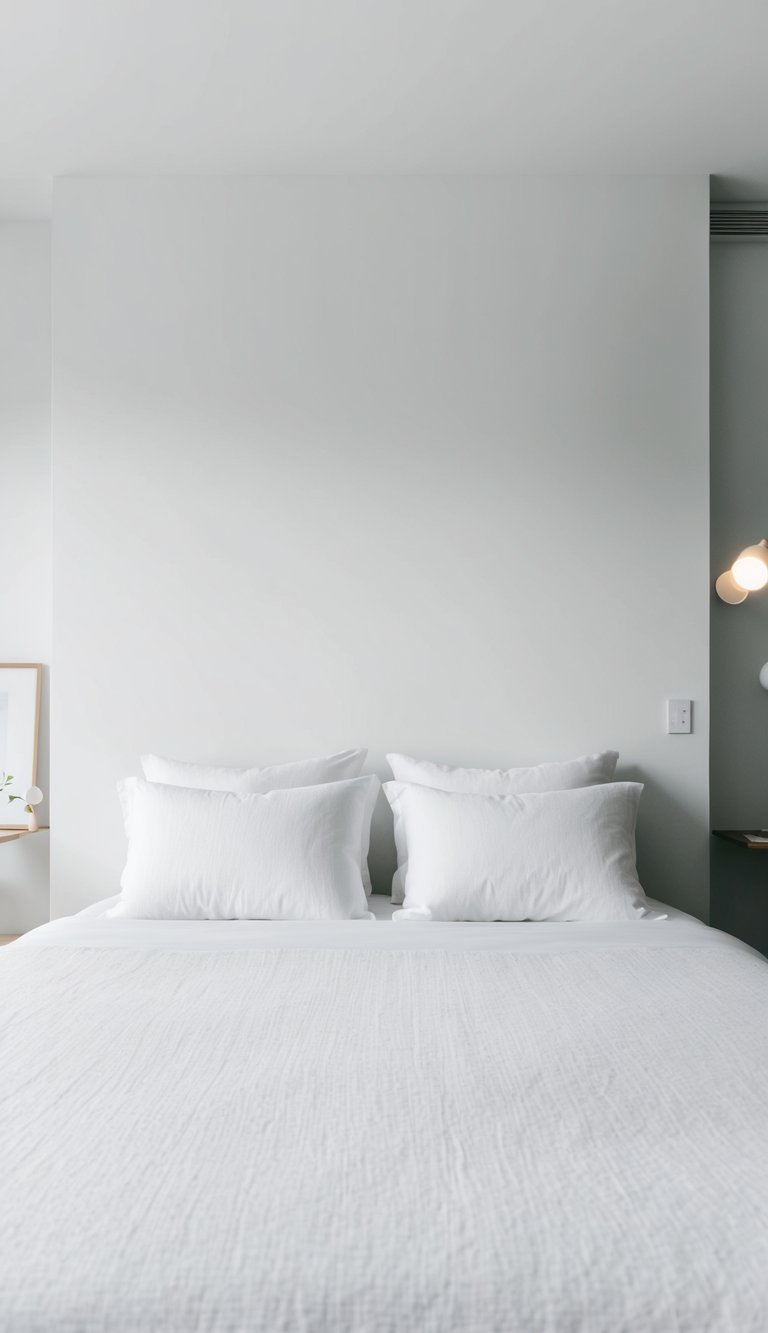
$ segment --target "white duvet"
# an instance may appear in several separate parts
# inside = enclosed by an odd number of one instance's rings
[[[307,1333],[629,1333],[766,1333],[768,1319],[768,966],[753,952],[681,915],[624,924],[233,923],[109,921],[96,912],[47,926],[0,953],[0,1128],[3,1162],[0,1202],[0,1330],[4,1333]]]

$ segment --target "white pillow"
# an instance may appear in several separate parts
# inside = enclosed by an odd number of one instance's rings
[[[420,761],[405,755],[395,753],[386,755],[396,781],[417,784],[444,791],[477,794],[495,795],[555,791],[594,785],[612,781],[619,755],[617,751],[607,751],[567,761],[543,763],[535,766],[505,769],[493,769],[454,767],[429,761]]]
[[[386,755],[396,781],[421,785],[444,791],[471,794],[501,795],[556,791],[584,787],[612,781],[618,759],[618,752],[612,750],[561,762],[549,762],[534,766],[508,769],[492,769],[452,767],[427,761],[421,761],[396,753]],[[397,904],[403,902],[403,885],[407,867],[399,852],[402,839],[398,838],[397,817],[395,813],[395,836],[398,847],[398,865],[392,880],[392,900]]]
[[[635,824],[642,784],[619,783],[555,792],[518,795],[484,796],[442,792],[428,787],[391,782],[383,787],[394,813],[401,849],[407,861],[404,915],[437,920],[632,920],[644,915],[647,904],[635,867]]]
[[[312,786],[354,778],[360,774],[367,755],[367,749],[352,749],[326,757],[296,761],[274,766],[239,768],[172,760],[152,754],[141,755],[141,763],[145,779],[151,782],[199,789],[245,793],[264,793],[269,791]],[[367,843],[361,855],[361,871],[366,894],[370,896],[372,889],[367,861]]]
[[[258,794],[222,792],[155,784],[135,777],[118,784],[129,835],[128,857],[121,881],[121,902],[109,915],[136,918],[187,919],[330,919],[368,918],[368,906],[360,871],[360,847],[367,844],[373,807],[381,784],[371,776],[333,783]]]
[[[352,749],[326,757],[303,760],[266,767],[230,767],[173,760],[150,754],[140,756],[145,779],[151,782],[216,791],[263,793],[274,790],[313,786],[357,777],[361,772],[367,753],[367,749]]]

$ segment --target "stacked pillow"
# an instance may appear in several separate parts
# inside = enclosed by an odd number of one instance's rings
[[[371,819],[380,784],[375,776],[358,777],[367,753],[364,749],[268,768],[229,769],[143,756],[144,779],[129,778],[119,785],[129,843],[120,904],[112,912],[118,916],[173,919],[349,919],[369,917],[366,888],[370,891],[367,863]]]
[[[241,793],[264,793],[276,790],[324,785],[358,777],[367,756],[367,748],[343,751],[324,758],[295,761],[276,766],[240,768],[177,761],[150,754],[142,755],[141,762],[145,778],[150,782],[190,788]],[[366,894],[370,895],[372,890],[367,860],[370,832],[370,827],[361,831],[360,867]]]
[[[645,914],[647,903],[635,869],[635,827],[641,784],[612,782],[618,755],[611,750],[572,761],[505,770],[453,768],[395,754],[387,756],[396,780],[383,786],[394,815],[398,865],[393,882],[393,902],[404,902],[404,918],[458,920],[631,920]]]

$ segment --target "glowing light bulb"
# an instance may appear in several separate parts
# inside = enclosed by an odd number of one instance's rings
[[[758,590],[768,585],[768,547],[764,541],[758,544],[745,548],[732,566],[731,571],[735,583],[740,587],[748,591]]]

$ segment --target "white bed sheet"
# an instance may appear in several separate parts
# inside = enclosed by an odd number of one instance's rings
[[[0,1131],[4,1148],[0,1241],[0,1328],[5,1333],[294,1333],[766,1333],[768,1313],[768,970],[760,956],[682,914],[633,923],[151,922],[108,920],[98,908],[36,930],[0,955]]]
[[[399,908],[383,895],[372,895],[369,904],[375,920],[349,921],[168,921],[110,918],[109,913],[119,900],[119,895],[102,900],[71,917],[60,918],[22,936],[11,948],[50,946],[203,950],[243,950],[280,947],[386,950],[394,948],[412,951],[430,948],[457,950],[474,949],[537,951],[561,947],[564,941],[571,948],[633,946],[639,942],[667,947],[675,940],[685,942],[691,934],[710,933],[697,919],[664,904],[648,900],[655,916],[632,922],[428,922],[392,919]]]

